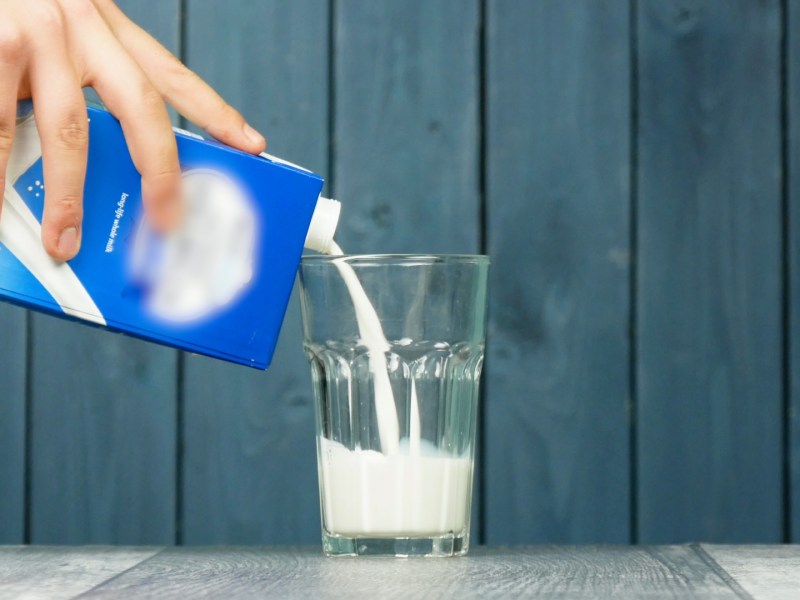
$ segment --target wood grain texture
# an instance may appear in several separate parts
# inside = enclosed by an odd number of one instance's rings
[[[0,596],[6,600],[21,599],[74,598],[159,552],[157,548],[137,547],[58,547],[36,546],[0,547]]]
[[[477,548],[466,557],[455,559],[325,559],[317,548],[170,548],[89,592],[85,598],[169,598],[206,597],[243,598],[247,597],[316,598],[367,597],[396,598],[533,598],[736,598],[747,597],[736,584],[694,547],[584,547]]]
[[[784,176],[786,178],[788,207],[788,237],[787,241],[788,279],[786,289],[789,312],[787,326],[788,344],[789,392],[789,409],[784,418],[788,419],[789,443],[789,481],[785,482],[790,494],[790,518],[789,529],[792,542],[800,542],[800,1],[792,0],[787,3],[786,20],[787,79],[786,100],[788,122],[787,151]]]
[[[779,2],[647,2],[640,3],[638,26],[639,117],[637,335],[639,532],[644,543],[680,542],[697,539],[728,542],[780,541],[782,532],[781,479],[781,413],[780,122],[779,73],[780,11]]]
[[[346,253],[475,253],[480,250],[479,135],[479,0],[376,2],[369,0],[350,0],[335,3],[334,26],[334,169],[333,178],[335,195],[343,202],[343,213],[336,237]],[[472,512],[473,539],[477,540],[480,493],[476,486],[482,478],[476,465]]]
[[[271,369],[261,372],[200,357],[187,357],[185,367],[183,525],[183,543],[293,543],[318,541],[320,533],[312,402],[309,369],[302,352],[299,301],[292,295]],[[328,142],[328,0],[305,0],[288,3],[277,0],[254,2],[239,0],[232,2],[194,2],[187,4],[185,61],[212,85],[267,137],[270,152],[326,175]]]
[[[0,395],[0,479],[0,543],[20,543],[24,541],[25,498],[26,390],[27,319],[28,312],[18,307],[2,304],[0,308],[0,384],[2,388]]]
[[[800,546],[733,546],[703,545],[702,549],[744,590],[754,599],[795,600],[800,592]]]
[[[427,252],[471,253],[479,250],[478,129],[478,4],[476,0],[407,1],[399,3],[352,0],[337,3],[334,18],[335,37],[334,192],[345,204],[337,239],[346,253]]]
[[[490,282],[490,318],[487,394],[486,543],[629,541],[628,342],[630,252],[629,241],[629,14],[626,2],[521,2],[489,0],[487,20],[487,128],[488,246],[494,266]]]
[[[176,419],[176,352],[122,336],[37,314],[32,316],[32,376],[31,539],[38,543],[168,543],[174,542],[175,507]],[[144,0],[126,0],[119,5],[172,50],[178,48],[179,0],[155,3]]]

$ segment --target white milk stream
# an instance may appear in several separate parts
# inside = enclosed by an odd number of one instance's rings
[[[400,443],[397,411],[387,367],[386,354],[390,349],[378,316],[352,268],[346,261],[334,261],[344,281],[353,302],[362,344],[367,347],[374,386],[375,410],[382,452],[360,449],[350,450],[339,444],[323,438],[319,439],[320,463],[325,527],[331,533],[350,536],[421,536],[463,532],[468,516],[472,463],[469,458],[458,458],[439,450],[421,439],[419,410],[416,389],[412,379],[409,438]],[[332,242],[330,255],[343,255],[338,245]]]

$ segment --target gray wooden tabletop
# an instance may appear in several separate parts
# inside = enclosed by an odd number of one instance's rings
[[[260,547],[206,547],[0,546],[0,598],[262,598],[327,597],[434,598],[508,598],[531,597],[564,598],[800,598],[800,546],[721,546],[704,544],[680,546],[595,546],[475,547],[466,557],[442,559],[323,558],[318,548]]]

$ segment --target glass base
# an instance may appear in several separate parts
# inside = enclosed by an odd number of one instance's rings
[[[440,557],[461,556],[467,554],[469,543],[468,534],[455,535],[447,534],[436,536],[410,537],[351,537],[330,533],[323,531],[322,539],[323,543],[323,551],[326,556],[382,556],[405,557]]]

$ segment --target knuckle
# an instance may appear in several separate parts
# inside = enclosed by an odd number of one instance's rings
[[[58,134],[58,139],[61,145],[66,149],[75,151],[82,150],[88,146],[88,128],[85,118],[76,118],[76,116],[71,116],[59,127]]]
[[[243,123],[243,118],[237,110],[220,97],[216,103],[213,113],[210,116],[209,122],[203,125],[203,128],[215,137],[220,139],[235,135],[235,132],[241,130]]]
[[[6,60],[15,59],[22,53],[24,46],[24,42],[23,35],[20,29],[11,24],[0,25],[0,57]]]
[[[13,129],[7,124],[0,124],[0,153],[6,154],[10,152],[12,147],[14,135]]]
[[[64,29],[64,19],[63,14],[59,6],[53,0],[41,0],[26,7],[29,17],[35,25],[37,29],[47,35],[51,35],[63,33]]]
[[[169,94],[177,94],[184,93],[191,89],[200,79],[198,75],[191,70],[178,58],[170,54],[164,65],[165,80]]]
[[[159,93],[148,80],[144,79],[140,82],[139,91],[139,101],[142,107],[146,112],[151,113],[163,111],[166,111],[163,99]]]
[[[78,19],[82,20],[94,17],[98,13],[95,4],[90,0],[61,0],[61,9],[70,17],[74,19]]]
[[[173,54],[168,52],[164,66],[165,71],[171,80],[194,76],[196,77],[195,73],[186,66],[178,57]]]
[[[147,176],[151,181],[157,181],[166,180],[179,177],[180,171],[176,144],[172,135],[164,137],[157,142],[154,142],[150,149],[149,155],[151,160],[148,161]]]
[[[170,194],[176,192],[180,182],[180,172],[176,165],[174,166],[167,161],[162,161],[161,164],[157,165],[153,171],[147,173],[148,187],[152,190],[156,190],[161,193]]]
[[[170,76],[166,78],[168,88],[165,94],[168,99],[196,97],[201,96],[207,100],[211,114],[206,117],[208,121],[198,123],[201,127],[206,128],[215,121],[222,121],[232,127],[238,124],[242,119],[240,113],[212,90],[200,76],[188,68],[176,57],[172,57],[169,67]]]
[[[220,116],[225,122],[230,123],[234,123],[239,124],[237,123],[243,119],[240,114],[234,107],[227,103],[224,99],[220,98],[219,106],[219,110]]]
[[[79,221],[82,215],[82,200],[80,195],[75,193],[65,193],[59,196],[52,205],[52,214],[60,223],[73,224]]]

